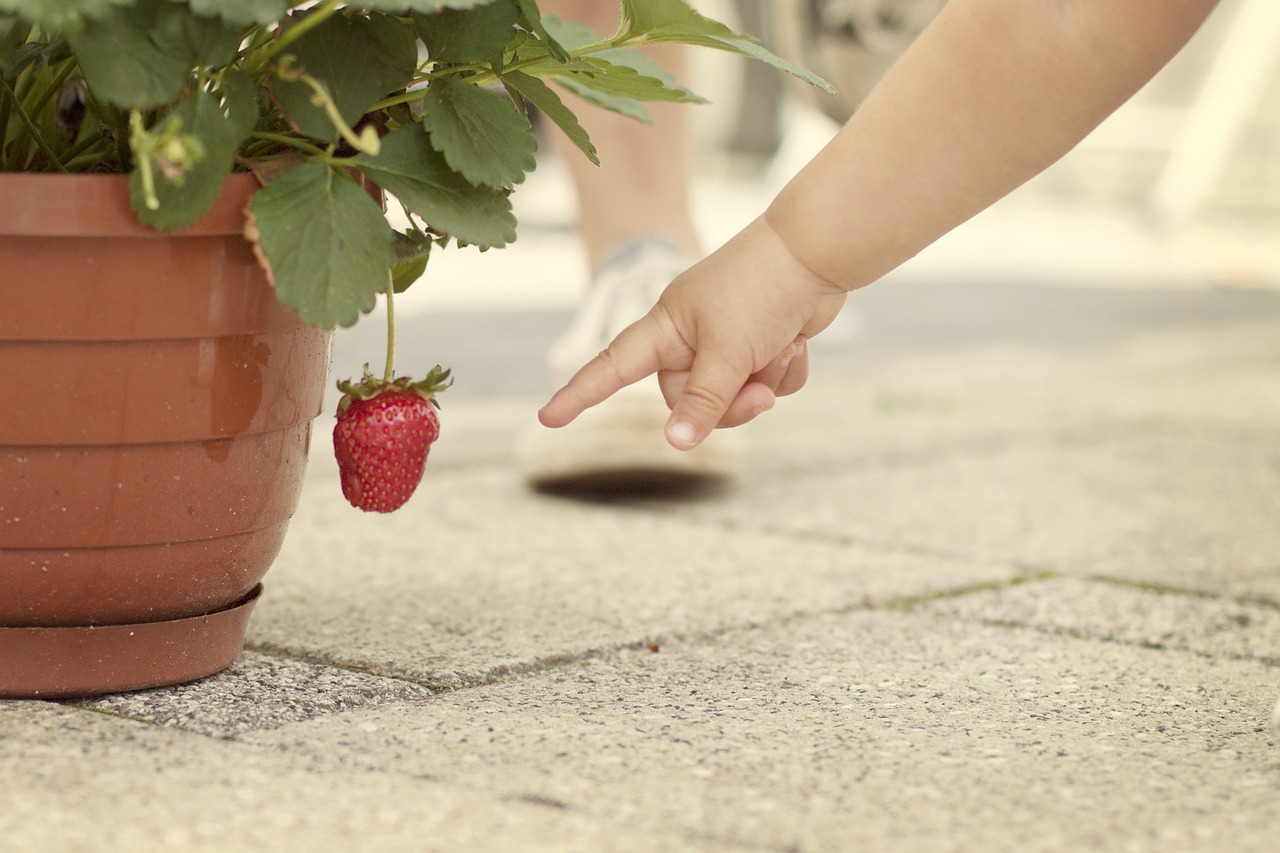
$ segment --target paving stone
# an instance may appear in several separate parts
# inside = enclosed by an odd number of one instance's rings
[[[919,605],[928,612],[985,622],[1022,626],[1042,631],[1156,648],[1179,649],[1213,657],[1240,657],[1280,667],[1280,609],[1272,604],[1159,588],[1136,586],[1104,580],[1059,577],[1033,583],[1010,585],[994,590],[941,598]]]
[[[579,853],[664,850],[733,851],[743,848],[676,836],[668,830],[619,834],[616,828],[538,798],[517,799],[442,783],[430,771],[408,776],[377,768],[322,771],[308,755],[297,758],[281,751],[250,746],[52,703],[0,701],[0,766],[4,766],[4,806],[0,810],[0,847],[7,851],[286,851],[340,850],[349,851],[561,851]]]
[[[996,441],[965,440],[888,458],[869,455],[859,464],[785,478],[755,479],[720,500],[689,510],[701,519],[744,522],[803,538],[854,541],[868,546],[940,554],[956,559],[997,561],[1082,574],[1102,574],[1238,595],[1253,594],[1280,600],[1280,433],[1225,436],[1171,434],[1161,430],[1087,430],[1076,432],[1030,432]],[[778,505],[805,507],[803,512],[777,514]]]
[[[625,650],[558,669],[448,694],[429,705],[374,708],[246,735],[245,742],[312,757],[318,771],[340,773],[381,766],[404,774],[427,773],[462,788],[552,802],[628,833],[666,830],[767,850],[894,849],[946,850],[1193,849],[1271,850],[1280,816],[1280,751],[1264,726],[1280,686],[1277,670],[1255,661],[1224,659],[975,623],[941,614],[862,611],[798,619],[780,626],[727,632],[713,641],[664,643],[658,651]]]
[[[714,502],[687,508],[653,501],[635,503],[708,520],[734,520],[802,537],[854,541],[876,547],[923,551],[964,559],[1009,561],[1067,572],[1098,573],[1280,600],[1280,526],[1274,522],[1280,507],[1280,427],[1220,428],[1117,422],[1054,426],[1046,416],[990,426],[938,416],[942,424],[921,425],[918,417],[895,435],[891,427],[855,424],[833,461],[822,451],[791,452],[785,463],[746,476],[740,486]],[[803,511],[778,514],[776,505],[803,507]]]
[[[328,666],[278,658],[248,651],[223,673],[191,684],[73,702],[82,707],[168,727],[223,737],[338,713],[366,705],[393,702],[429,701],[433,694],[426,688],[400,680]]]
[[[1016,566],[955,560],[756,532],[752,519],[693,522],[668,515],[618,511],[617,506],[582,504],[531,494],[507,468],[448,468],[426,478],[421,493],[402,511],[384,518],[362,515],[344,503],[333,471],[314,464],[294,526],[307,534],[290,537],[266,581],[267,590],[250,626],[250,645],[254,650],[383,671],[439,688],[456,687],[668,637],[707,634],[739,625],[765,623],[799,613],[859,608],[874,602],[1020,575]],[[780,503],[774,515],[785,516],[791,509]]]

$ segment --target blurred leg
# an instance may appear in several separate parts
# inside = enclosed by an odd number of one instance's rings
[[[632,239],[649,236],[662,237],[683,253],[695,259],[702,254],[691,212],[690,193],[691,169],[688,124],[689,105],[658,103],[646,105],[654,124],[648,125],[590,104],[562,91],[568,107],[572,108],[596,147],[602,165],[594,166],[564,135],[553,129],[554,146],[569,168],[579,203],[579,230],[591,269],[596,272],[609,256]],[[542,0],[540,9],[568,21],[583,24],[602,36],[612,34],[618,25],[618,3],[595,0]],[[677,45],[656,45],[646,51],[650,58],[679,79],[683,72],[683,48]]]
[[[551,129],[553,143],[570,171],[579,205],[578,229],[591,271],[591,282],[567,331],[554,343],[549,358],[561,381],[606,346],[618,332],[648,312],[668,283],[703,255],[691,212],[691,156],[687,105],[659,103],[645,105],[654,124],[648,125],[589,104],[562,92],[596,147],[602,165],[596,167],[556,129]],[[662,430],[669,412],[657,383],[652,378],[625,389],[563,430],[549,430],[535,424],[520,438],[515,457],[522,477],[533,487],[583,495],[664,490],[734,475],[742,463],[741,435],[719,434],[692,451],[683,453],[668,446]],[[541,0],[540,9],[608,36],[618,25],[619,4],[606,0]],[[683,71],[682,47],[658,44],[647,55],[679,80]]]

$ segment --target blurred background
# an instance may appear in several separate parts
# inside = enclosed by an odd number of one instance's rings
[[[956,230],[874,286],[850,299],[847,317],[824,336],[829,347],[854,337],[875,319],[876,293],[893,285],[901,289],[902,311],[927,310],[929,328],[944,326],[968,293],[995,301],[1028,300],[1066,288],[1081,293],[1106,289],[1211,293],[1227,289],[1272,296],[1280,291],[1280,8],[1276,0],[1224,0],[1190,46],[1133,99],[1062,161],[997,205]],[[574,198],[565,168],[544,143],[537,169],[512,197],[520,226],[518,242],[500,251],[451,250],[435,255],[424,278],[396,303],[403,328],[401,367],[419,372],[440,361],[454,365],[459,381],[451,397],[517,396],[534,403],[550,392],[552,379],[542,363],[548,342],[564,327],[587,282],[587,268],[574,229]],[[711,51],[696,50],[686,84],[713,103],[693,107],[697,221],[707,248],[712,250],[761,212],[786,180],[823,146],[839,126],[821,110],[814,96],[772,69]],[[775,51],[796,57],[786,11],[805,1],[708,0],[695,4],[702,12],[760,37]],[[384,329],[372,316],[338,338],[333,371],[340,376],[359,372],[361,363],[382,358]],[[841,84],[819,46],[809,44],[797,61]],[[875,15],[878,0],[846,0],[845,4]],[[955,287],[961,295],[939,308],[935,294]],[[972,336],[999,331],[972,329]]]

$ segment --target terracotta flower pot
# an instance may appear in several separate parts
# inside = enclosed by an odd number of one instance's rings
[[[231,176],[213,210],[192,227],[169,235],[140,227],[129,206],[126,176],[0,174],[0,367],[7,387],[0,408],[0,696],[64,697],[143,688],[194,680],[229,666],[243,647],[248,615],[298,501],[312,421],[322,409],[331,335],[308,327],[278,303],[242,234],[244,208],[257,183],[248,175]]]

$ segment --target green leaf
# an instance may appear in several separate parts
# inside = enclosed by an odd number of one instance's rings
[[[417,61],[416,37],[409,22],[380,13],[368,17],[333,15],[294,42],[287,51],[296,59],[294,67],[317,79],[329,92],[347,126],[354,126],[375,101],[406,86],[414,75]],[[279,80],[273,85],[276,98],[301,133],[324,142],[336,141],[339,133],[321,108],[312,103],[313,90],[303,82]]]
[[[619,46],[611,49],[593,51],[578,63],[573,63],[567,72],[591,72],[589,60],[602,59],[613,65],[620,65],[646,77],[654,77],[670,90],[686,92],[686,102],[706,102],[679,83],[675,77],[660,65],[639,51]],[[569,22],[548,15],[543,19],[551,33],[565,46],[572,50],[599,44],[604,40],[582,24]],[[553,69],[557,74],[560,69]]]
[[[148,21],[135,10],[114,10],[70,39],[88,86],[96,96],[123,108],[144,108],[168,102],[178,95],[187,81],[191,65],[182,58],[158,46],[150,39]]]
[[[567,108],[557,94],[541,80],[518,71],[513,71],[502,75],[502,81],[528,100],[557,125],[576,146],[596,165],[600,163],[597,152],[588,135],[571,110]]]
[[[246,73],[238,69],[228,69],[223,74],[221,88],[215,92],[222,99],[229,122],[239,137],[240,143],[254,130],[259,119],[257,89]]]
[[[502,53],[515,34],[515,27],[521,13],[514,0],[496,0],[487,5],[470,10],[443,10],[435,14],[414,16],[414,23],[419,36],[427,48],[429,58],[436,63],[467,63],[480,62]]]
[[[523,181],[525,174],[537,165],[534,156],[537,146],[529,119],[506,97],[459,80],[443,78],[431,83],[423,103],[425,110],[424,124],[431,136],[431,145],[443,154],[449,166],[464,175],[471,183],[503,188]]]
[[[547,29],[542,20],[541,13],[535,0],[517,0],[522,14],[522,24],[543,43],[551,56],[561,63],[570,61],[570,56],[565,49]]]
[[[144,200],[141,174],[136,166],[130,178],[132,205],[142,223],[156,228],[173,229],[190,224],[208,211],[232,168],[236,151],[252,130],[257,119],[255,92],[247,77],[242,72],[228,72],[225,76],[223,89],[216,93],[200,93],[184,98],[173,114],[181,121],[183,132],[196,135],[204,145],[205,155],[186,172],[180,186],[159,177],[154,184],[160,207],[154,210],[148,209]]]
[[[395,260],[391,270],[393,290],[396,294],[403,293],[423,275],[427,266],[433,242],[427,235],[413,229],[409,229],[402,233],[396,232],[393,246]]]
[[[377,203],[351,178],[320,163],[306,163],[288,171],[257,192],[250,204],[250,235],[267,264],[279,300],[295,308],[305,323],[322,328],[352,325],[362,313],[372,310],[378,293],[385,292],[392,263],[394,234]]]
[[[622,0],[623,14],[630,35],[645,35],[650,42],[672,42],[713,48],[743,55],[766,63],[830,93],[835,91],[831,84],[815,74],[768,51],[754,38],[736,32],[720,23],[699,14],[681,0]]]
[[[135,0],[0,0],[0,11],[16,13],[25,20],[37,23],[46,30],[73,33],[77,31],[84,25],[86,18],[100,17],[112,7],[131,5]]]
[[[188,68],[203,66],[218,68],[230,62],[240,47],[242,36],[241,28],[231,26],[214,15],[209,17],[194,15],[179,7],[175,10],[171,1],[163,10],[155,9],[155,0],[138,4],[145,14],[149,6],[154,17],[148,32],[149,40],[188,63]]]
[[[86,23],[71,40],[86,80],[96,96],[123,108],[147,108],[165,104],[173,100],[189,82],[192,69],[199,65],[219,65],[229,61],[239,44],[240,33],[217,19],[192,16],[186,8],[164,0],[139,0],[132,8],[107,8],[100,17]]]
[[[762,62],[793,76],[829,94],[836,94],[836,88],[822,77],[769,51],[753,38],[740,36],[712,38],[704,42],[691,40],[682,42],[695,46],[700,45],[725,50]],[[670,41],[683,41],[675,37],[668,39],[658,39]]]
[[[716,33],[732,32],[722,25],[700,15],[687,4],[678,0],[622,0],[622,10],[624,19],[629,23],[628,32],[634,34],[649,33],[669,27],[687,27],[700,28],[708,35]]]
[[[289,0],[188,0],[191,10],[198,14],[221,17],[226,23],[234,25],[266,24],[281,21],[290,6]]]
[[[363,2],[354,2],[347,5],[359,8],[397,13],[407,10],[428,14],[434,13],[444,9],[452,9],[463,10],[491,4],[495,0],[363,0]]]
[[[72,53],[67,42],[61,38],[51,42],[30,41],[17,45],[4,56],[0,67],[6,80],[16,80],[19,75],[34,63],[40,62],[46,69],[71,57]],[[19,26],[18,30],[26,29]]]
[[[667,88],[684,91],[695,101],[700,100],[694,93],[682,87],[674,76],[665,70],[650,58],[636,50],[623,48],[613,48],[592,52],[588,58],[602,59],[614,65],[627,67],[644,76],[655,78],[662,82]],[[599,44],[603,40],[584,25],[568,22],[564,22],[553,16],[547,16],[543,18],[550,32],[563,44],[572,49],[583,48],[593,44]],[[576,64],[570,70],[590,71],[588,68],[579,68]]]
[[[667,101],[685,103],[706,103],[706,100],[679,86],[669,87],[664,80],[641,73],[626,65],[617,64],[595,56],[581,58],[594,70],[589,72],[570,69],[560,73],[553,68],[546,72],[546,76],[562,80],[571,79],[579,86],[608,95],[620,96],[642,101]]]
[[[0,18],[0,72],[4,72],[6,77],[11,77],[8,73],[8,63],[14,52],[23,46],[31,30],[31,26],[27,24],[21,24],[16,18],[5,16]]]
[[[549,79],[592,104],[646,123],[651,120],[642,100],[668,100],[700,104],[706,101],[680,85],[676,79],[646,56],[632,49],[614,48],[591,52],[566,64],[528,66],[531,74]],[[573,50],[598,46],[606,41],[581,24],[566,22],[549,15],[542,20],[558,41]],[[537,58],[534,52],[522,50],[518,59],[523,61]]]
[[[604,93],[584,85],[572,78],[561,77],[556,80],[557,84],[571,92],[590,104],[618,113],[646,124],[652,123],[649,113],[644,104],[632,98]]]
[[[365,176],[400,200],[408,209],[422,218],[432,229],[467,243],[485,248],[501,246],[515,239],[516,221],[506,192],[486,186],[474,186],[451,168],[443,156],[433,148],[425,130],[416,124],[398,130],[383,138],[381,150],[376,157],[362,154],[356,158],[358,167]]]

